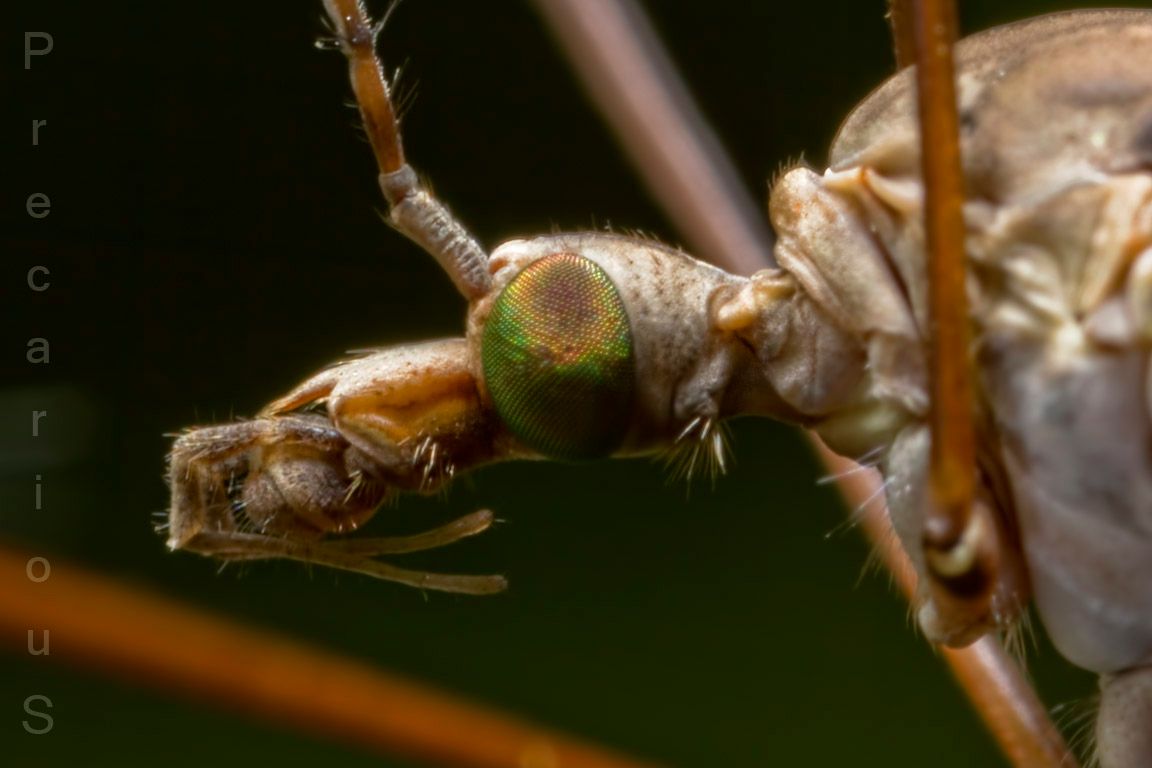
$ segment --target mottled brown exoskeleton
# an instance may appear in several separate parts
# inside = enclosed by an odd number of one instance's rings
[[[1011,623],[1032,597],[1057,648],[1071,661],[1102,676],[1099,753],[1106,768],[1131,768],[1152,763],[1152,11],[1087,11],[1048,16],[984,32],[961,42],[955,52],[964,199],[961,211],[971,334],[960,366],[973,372],[974,484],[959,514],[934,498],[933,364],[928,353],[941,316],[931,301],[915,75],[905,69],[852,112],[834,142],[827,171],[793,167],[774,184],[769,205],[779,266],[741,278],[647,239],[600,232],[552,235],[505,242],[488,254],[421,184],[404,158],[386,81],[374,51],[376,30],[353,0],[325,0],[381,170],[380,183],[394,226],[438,259],[469,304],[466,337],[386,349],[334,365],[269,405],[252,421],[192,429],[177,440],[171,454],[169,545],[229,560],[287,557],[434,589],[484,594],[505,587],[499,576],[454,576],[402,570],[375,557],[440,546],[486,529],[493,518],[483,511],[426,534],[392,539],[330,539],[359,527],[392,493],[432,493],[465,469],[504,459],[636,455],[677,447],[722,462],[721,422],[736,415],[763,415],[813,428],[833,450],[850,457],[879,456],[893,526],[922,579],[916,607],[920,625],[932,641],[960,646]]]

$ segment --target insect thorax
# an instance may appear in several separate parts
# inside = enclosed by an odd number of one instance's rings
[[[975,340],[972,357],[989,423],[979,451],[1012,483],[1002,514],[1016,519],[1041,613],[1060,651],[1080,665],[1103,673],[1152,659],[1152,477],[1152,174],[1152,13],[1145,11],[1089,11],[1055,15],[1003,27],[962,41],[956,53],[967,200],[964,207]],[[856,109],[838,133],[827,173],[794,168],[773,191],[772,214],[781,235],[781,263],[838,323],[869,337],[890,339],[899,366],[870,350],[869,373],[880,390],[912,391],[906,402],[917,409],[915,389],[924,383],[916,358],[929,338],[918,139],[912,73],[904,72],[886,83]],[[829,247],[828,228],[839,228],[840,238]],[[918,536],[904,542],[916,554]],[[818,210],[821,229],[810,221]]]

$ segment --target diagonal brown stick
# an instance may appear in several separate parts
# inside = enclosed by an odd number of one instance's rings
[[[914,42],[911,30],[912,4],[915,0],[890,0],[889,5],[888,16],[891,28],[894,48],[894,56],[897,69],[902,69],[913,64],[915,60]]]
[[[1013,765],[1019,768],[1076,768],[1077,763],[1031,686],[997,640],[986,635],[968,648],[956,649],[940,646],[939,650],[991,734]],[[875,471],[859,472],[854,462],[834,454],[813,437],[813,442],[826,467],[838,480],[838,487],[850,508],[859,509],[861,525],[903,594],[910,600],[916,593],[916,574],[907,556],[898,544],[879,491],[879,479]]]
[[[27,575],[29,555],[0,547],[0,642],[23,650],[29,629],[48,629],[52,634],[52,657],[154,688],[167,695],[179,694],[381,754],[460,768],[519,768],[544,765],[559,768],[655,768],[654,764],[638,762],[399,678],[362,663],[343,658],[267,632],[246,628],[85,570],[53,562],[48,580],[35,584]],[[39,578],[43,572],[39,563],[32,571]]]
[[[702,256],[714,258],[732,271],[748,274],[772,262],[770,230],[746,196],[727,194],[739,187],[738,176],[707,123],[703,119],[642,12],[632,3],[609,0],[534,0],[574,70],[578,73],[594,103],[638,168],[651,193]]]
[[[655,59],[644,59],[657,44],[644,23],[638,32],[631,24],[642,15],[630,0],[534,0],[595,103],[611,117],[610,124],[650,187],[659,187],[678,170],[664,166],[678,163],[687,168],[730,165],[713,139],[698,140],[689,127],[700,124],[699,116],[680,114],[689,100],[655,92],[666,82],[680,83],[662,50]],[[986,637],[967,649],[941,651],[952,671],[1002,750],[1017,768],[1054,768],[1076,764],[1031,686],[994,638]],[[731,270],[745,273],[770,263],[770,243],[765,238],[751,243],[752,253],[710,235],[715,222],[738,219],[750,210],[737,183],[721,185],[683,185],[675,187],[676,204],[665,204],[666,211],[696,252]],[[915,575],[894,537],[883,503],[866,503],[880,496],[875,472],[844,474],[854,464],[828,451],[813,435],[812,442],[839,486],[849,507],[861,510],[863,528],[909,600],[915,593]],[[656,145],[669,125],[685,127],[677,133],[676,154],[633,151],[634,146]],[[614,73],[630,72],[638,60],[657,61],[666,70],[640,78],[621,77]],[[615,114],[619,104],[662,104],[661,110],[629,110],[624,117]],[[756,231],[750,225],[741,231]]]

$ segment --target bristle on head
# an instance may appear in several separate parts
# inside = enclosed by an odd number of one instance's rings
[[[698,416],[688,423],[663,457],[663,463],[670,471],[669,478],[674,481],[690,481],[700,472],[705,473],[711,482],[726,472],[728,460],[728,437],[724,425],[711,417]]]

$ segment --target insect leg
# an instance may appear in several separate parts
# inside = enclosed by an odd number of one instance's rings
[[[921,155],[928,262],[931,429],[929,488],[920,542],[924,552],[924,570],[937,626],[977,628],[998,612],[993,600],[1002,574],[1012,565],[1003,561],[1013,556],[1003,538],[996,533],[999,522],[993,509],[979,498],[976,489],[976,447],[966,272],[965,229],[962,212],[964,193],[960,157],[957,104],[952,53],[956,27],[956,9],[952,0],[918,0],[895,17],[900,34],[911,34],[913,44],[897,41],[897,52],[914,51],[921,138]],[[948,632],[936,639],[946,642],[966,642],[973,632]]]
[[[965,229],[962,211],[964,196],[953,51],[957,28],[955,0],[892,0],[891,12],[898,65],[916,64],[929,283],[931,402],[930,428],[929,491],[921,537],[927,593],[931,594],[929,624],[976,627],[986,616],[996,623],[1005,606],[997,605],[1022,577],[1020,556],[1008,542],[1004,523],[977,490],[976,432],[970,346],[970,321],[967,297]],[[985,709],[980,712],[1007,754],[1019,765],[1075,765],[1075,761],[1032,690],[1020,690],[1010,724]]]
[[[375,41],[384,24],[370,22],[361,0],[324,0],[324,6],[333,26],[338,44],[348,61],[350,78],[366,131],[380,170],[379,183],[384,196],[390,207],[389,218],[394,227],[419,245],[439,262],[463,296],[471,301],[485,295],[491,287],[487,254],[471,235],[432,194],[421,185],[414,170],[405,160],[398,120],[383,67],[375,52]]]

